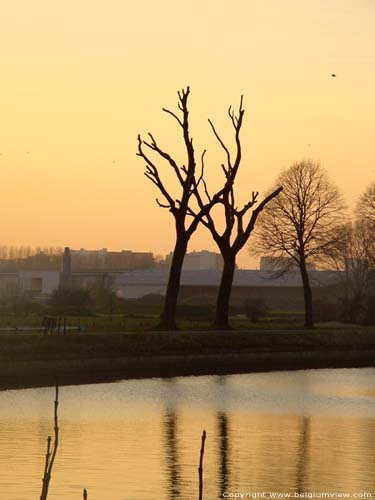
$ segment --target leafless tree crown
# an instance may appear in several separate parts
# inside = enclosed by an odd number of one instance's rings
[[[317,163],[312,160],[308,159],[297,163],[284,170],[276,181],[276,185],[283,185],[283,191],[266,206],[260,216],[256,231],[256,242],[252,253],[275,257],[288,257],[289,266],[293,261],[300,265],[301,255],[306,262],[322,261],[328,257],[332,257],[337,251],[337,245],[342,236],[342,229],[344,217],[345,205],[335,185],[331,183],[324,169]]]
[[[235,195],[234,183],[242,160],[242,150],[240,136],[243,120],[244,113],[243,104],[243,96],[241,96],[239,107],[236,113],[230,106],[228,113],[234,131],[235,143],[235,151],[233,155],[210,119],[209,122],[212,131],[225,155],[226,162],[221,164],[221,167],[225,177],[225,185],[220,194],[221,196],[218,202],[223,207],[224,219],[224,228],[221,233],[218,226],[210,212],[206,212],[201,221],[210,231],[214,239],[223,253],[226,249],[235,255],[243,246],[248,239],[254,227],[257,217],[266,204],[281,191],[281,187],[278,188],[265,199],[258,204],[256,209],[252,211],[250,217],[246,217],[251,209],[258,203],[258,192],[253,190],[247,202],[241,206],[238,206]],[[210,194],[204,176],[204,151],[201,160],[201,174],[195,186],[194,193],[198,205],[201,210],[207,202],[211,202],[213,198]],[[196,218],[196,212],[189,207],[188,213]]]
[[[220,199],[224,192],[229,189],[230,185],[234,180],[240,162],[241,154],[239,142],[239,132],[243,118],[242,99],[239,113],[237,116],[230,108],[229,113],[237,131],[236,142],[239,147],[235,161],[232,163],[228,149],[227,151],[227,166],[222,167],[226,173],[226,182],[223,188],[212,196],[208,195],[207,187],[204,178],[204,159],[206,151],[202,152],[200,159],[200,173],[197,174],[196,156],[189,128],[188,98],[190,93],[189,86],[178,93],[178,104],[179,114],[163,107],[163,111],[173,117],[181,128],[182,134],[187,156],[186,164],[179,165],[172,155],[161,148],[152,134],[148,134],[149,140],[144,140],[138,135],[138,155],[144,159],[146,163],[145,175],[152,183],[156,185],[164,200],[155,199],[160,207],[169,209],[180,226],[180,230],[188,235],[192,234],[201,220]],[[153,158],[152,153],[165,160],[173,170],[180,186],[180,196],[176,199],[168,190],[159,172],[159,168]],[[203,185],[208,199],[201,203],[193,218],[189,219],[189,223],[185,226],[186,215],[192,215],[190,202],[193,195],[196,191]],[[210,121],[212,129],[218,138],[218,136],[214,127]]]
[[[366,190],[361,196],[357,205],[357,217],[366,221],[372,224],[375,224],[375,182],[373,182]]]

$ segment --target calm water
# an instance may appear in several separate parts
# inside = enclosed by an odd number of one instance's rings
[[[82,487],[87,487],[90,500],[191,500],[197,497],[197,471],[201,431],[207,429],[207,441],[204,466],[204,500],[221,499],[224,492],[368,492],[375,496],[375,369],[342,369],[221,376],[213,376],[142,380],[61,388],[59,417],[61,438],[50,487],[49,500],[70,500],[82,498]],[[54,389],[49,388],[0,392],[0,500],[33,500],[39,498],[47,435],[52,433]]]

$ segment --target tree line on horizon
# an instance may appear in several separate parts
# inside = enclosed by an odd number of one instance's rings
[[[191,236],[201,224],[209,231],[223,258],[223,270],[217,297],[214,327],[220,329],[229,329],[229,307],[237,254],[248,243],[249,237],[253,235],[249,250],[250,254],[270,256],[275,264],[275,274],[284,274],[293,265],[298,267],[302,280],[305,310],[305,327],[310,328],[314,327],[312,291],[309,274],[309,264],[314,263],[343,271],[345,278],[345,307],[351,311],[351,320],[360,320],[375,299],[372,268],[375,264],[375,183],[368,188],[359,200],[354,221],[349,220],[343,198],[323,167],[312,159],[304,159],[283,170],[270,190],[260,200],[258,191],[253,191],[246,203],[240,206],[236,202],[237,175],[242,161],[241,132],[244,112],[242,95],[237,113],[230,106],[228,114],[233,131],[235,147],[232,153],[210,119],[208,123],[223,152],[225,160],[220,166],[223,175],[221,188],[210,193],[205,172],[205,149],[197,156],[190,131],[188,100],[190,91],[188,87],[178,92],[178,112],[162,109],[176,121],[181,131],[186,157],[184,164],[179,164],[172,154],[160,146],[151,132],[146,140],[138,135],[138,156],[144,160],[146,165],[145,176],[157,187],[162,199],[156,198],[157,205],[173,214],[175,232],[175,242],[164,303],[159,325],[160,329],[173,330],[177,328],[176,320],[177,304],[183,262]],[[167,164],[176,178],[178,188],[177,192],[172,192],[161,175],[160,165],[163,161]]]
[[[44,246],[19,245],[0,245],[0,261],[3,260],[7,261],[16,260],[27,259],[31,257],[35,256],[39,254],[43,254],[47,256],[53,257],[62,255],[64,251],[62,247]]]

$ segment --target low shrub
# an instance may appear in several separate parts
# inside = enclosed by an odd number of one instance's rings
[[[317,299],[319,300],[314,300],[313,305],[313,312],[314,320],[318,322],[332,321],[336,321],[341,320],[342,314],[339,302],[335,300],[329,299]]]
[[[264,299],[261,297],[248,298],[244,303],[244,309],[245,313],[249,320],[253,322],[253,323],[257,323],[261,318],[265,316],[267,312],[267,308]]]
[[[181,319],[197,320],[202,321],[212,321],[214,317],[214,310],[215,310],[214,306],[206,304],[197,305],[183,304],[179,304],[177,308],[177,317]]]
[[[365,308],[364,318],[363,320],[363,324],[368,325],[375,325],[375,295],[372,295],[368,297]]]

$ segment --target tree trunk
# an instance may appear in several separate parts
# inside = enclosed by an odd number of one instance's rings
[[[165,330],[176,330],[176,316],[177,302],[180,284],[182,266],[187,249],[188,239],[186,236],[177,236],[171,264],[167,288],[163,310],[161,315],[159,327]]]
[[[309,277],[306,266],[306,262],[303,256],[300,260],[300,270],[302,279],[304,294],[305,316],[305,322],[304,326],[307,328],[314,328],[313,319],[312,291],[311,289]]]
[[[216,328],[229,329],[229,306],[235,268],[235,255],[230,254],[227,256],[223,257],[224,261],[224,265],[217,299],[214,326]]]

